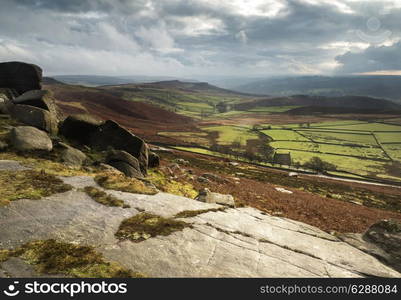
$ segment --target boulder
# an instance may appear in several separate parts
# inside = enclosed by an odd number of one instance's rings
[[[61,151],[60,156],[62,161],[66,164],[72,166],[82,166],[83,163],[88,159],[86,155],[81,151],[64,143],[60,142],[58,145],[63,148]]]
[[[13,100],[13,103],[17,104],[21,104],[28,105],[40,108],[49,111],[56,119],[57,117],[57,107],[54,99],[49,91],[43,90],[33,90],[26,92],[19,96]]]
[[[102,123],[102,121],[96,120],[92,116],[83,114],[73,115],[69,116],[60,124],[59,128],[60,134],[66,137],[66,138],[84,145],[89,145],[92,137],[94,133],[98,130],[98,128]]]
[[[381,249],[390,256],[387,262],[388,264],[396,269],[396,270],[401,271],[401,223],[397,221],[393,220],[382,220],[372,225],[363,235],[363,239],[375,245]]]
[[[159,167],[160,163],[160,157],[156,153],[149,151],[148,158],[148,168],[154,168]]]
[[[94,149],[102,151],[112,149],[125,151],[138,160],[140,167],[141,174],[146,174],[148,166],[148,147],[144,141],[127,130],[114,121],[108,120],[104,122],[98,121],[88,115],[74,115],[66,118],[60,127],[60,133],[67,138],[81,144],[90,146]],[[156,163],[154,159],[152,163]]]
[[[3,63],[0,63],[0,88],[8,88],[13,89],[20,95],[27,91],[41,89],[42,73],[42,69],[36,65],[20,62],[7,62]]]
[[[97,129],[91,137],[90,141],[90,145],[96,149],[102,150],[106,150],[110,147],[116,150],[122,150],[127,152],[133,156],[139,161],[140,169],[143,174],[147,174],[148,158],[148,148],[145,142],[140,138],[136,136],[115,122],[110,120],[107,120],[97,128]]]
[[[181,158],[177,159],[175,159],[174,162],[178,164],[185,165],[190,165],[189,161],[185,160]]]
[[[196,200],[207,203],[212,203],[224,205],[232,207],[235,207],[235,202],[233,196],[228,194],[223,194],[212,192],[207,188],[205,188],[200,191],[198,196],[194,199]]]
[[[130,154],[125,151],[119,150],[111,150],[108,154],[106,159],[106,163],[111,166],[122,172],[127,176],[130,177],[143,178],[143,174],[141,172],[139,161],[134,157]]]
[[[401,223],[394,220],[382,220],[372,225],[364,234],[352,233],[344,233],[337,235],[341,240],[370,255],[374,256],[399,272],[401,272]]]
[[[38,150],[51,151],[53,147],[52,142],[47,133],[38,129],[34,127],[26,126],[20,126],[12,129],[10,133],[10,142],[12,146],[16,149],[20,151],[25,151]]]
[[[115,173],[119,174],[123,174],[122,172],[115,168],[110,165],[104,163],[100,163],[99,165],[99,169],[105,172]]]
[[[11,116],[15,119],[27,125],[32,126],[45,131],[53,135],[56,135],[58,131],[57,118],[48,111],[44,109],[28,105],[19,104],[11,106],[10,111]]]
[[[210,181],[210,180],[202,176],[199,176],[197,179],[198,182],[203,183],[209,183]]]

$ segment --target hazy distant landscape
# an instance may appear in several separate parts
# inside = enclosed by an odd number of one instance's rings
[[[247,297],[258,294],[269,296],[326,294],[351,295],[395,296],[399,291],[401,275],[401,2],[396,0],[76,0],[2,0],[0,14],[0,284],[6,284],[1,292],[8,296],[24,295],[23,284],[34,278],[35,287],[48,289],[37,294],[57,293],[60,298],[105,295],[154,298],[161,290],[165,297],[195,294],[201,298]],[[183,286],[181,278],[259,278],[255,281],[220,281],[212,286],[202,281],[188,281]],[[140,278],[176,278],[165,283]],[[270,285],[271,278],[291,278],[283,284],[278,281]],[[318,282],[321,277],[342,279],[330,281]],[[66,278],[72,278],[66,286],[58,284]],[[283,291],[287,288],[301,289],[295,293]],[[359,278],[346,284],[343,278]],[[74,284],[82,290],[73,292]]]
[[[269,166],[280,166],[273,161],[274,153],[290,153],[292,162],[291,166],[285,166],[295,170],[299,168],[310,169],[309,161],[315,157],[333,165],[324,171],[329,174],[361,179],[365,178],[394,181],[401,181],[401,105],[388,100],[358,96],[299,96],[279,97],[244,94],[224,89],[205,83],[172,80],[149,83],[108,85],[94,88],[56,84],[49,85],[49,89],[53,90],[60,103],[67,111],[84,113],[93,102],[86,104],[78,98],[86,99],[89,93],[96,103],[96,95],[102,94],[136,103],[148,103],[192,119],[191,126],[179,126],[179,120],[169,132],[168,127],[161,131],[146,129],[149,141],[162,143],[183,150],[217,156],[233,157]],[[162,115],[153,115],[153,120],[161,123],[166,121]],[[103,113],[98,111],[100,118]],[[145,122],[146,116],[142,115]],[[107,109],[112,111],[113,107]]]

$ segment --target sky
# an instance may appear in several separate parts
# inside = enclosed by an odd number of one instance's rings
[[[243,77],[297,75],[391,74],[401,75],[401,0],[361,1],[353,0],[152,0],[2,0],[0,15],[0,61],[24,61],[39,64],[47,75],[62,74],[177,76],[234,76]]]

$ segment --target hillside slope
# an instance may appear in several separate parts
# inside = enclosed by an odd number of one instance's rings
[[[222,211],[212,211],[219,205],[203,203],[190,199],[162,193],[152,196],[148,196],[109,190],[104,191],[125,201],[131,208],[108,207],[95,202],[80,189],[89,186],[97,186],[91,177],[75,176],[61,179],[74,188],[70,191],[37,200],[25,200],[13,201],[8,207],[0,207],[3,225],[0,229],[0,242],[3,247],[11,249],[33,240],[44,241],[55,238],[64,243],[72,243],[82,245],[95,245],[97,250],[107,259],[118,263],[128,269],[152,277],[363,277],[368,276],[391,277],[401,277],[399,273],[381,263],[375,258],[314,227],[287,219],[269,216],[251,208],[226,209]],[[119,239],[116,234],[124,219],[142,216],[150,214],[155,218],[162,217],[168,220],[176,219],[183,223],[185,227],[170,234],[157,235],[136,241],[128,238]],[[41,274],[19,258],[7,259],[0,266],[0,275],[6,273],[13,277],[22,277],[26,269],[31,270],[30,276],[37,277]],[[185,218],[191,212],[194,216]],[[0,171],[3,170],[0,160]]]
[[[127,127],[136,131],[148,138],[156,135],[158,131],[168,128],[172,130],[184,124],[190,128],[193,122],[191,118],[181,115],[175,113],[149,103],[138,102],[126,100],[112,93],[109,93],[103,89],[63,84],[45,84],[44,88],[52,91],[57,100],[57,104],[65,114],[88,113],[96,116],[102,119],[112,119]]]

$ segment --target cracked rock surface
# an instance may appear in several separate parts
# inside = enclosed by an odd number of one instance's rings
[[[107,259],[118,262],[126,267],[143,273],[150,277],[363,277],[368,276],[401,277],[401,274],[383,264],[372,256],[312,226],[284,218],[270,216],[252,208],[228,208],[223,211],[209,211],[190,218],[179,219],[192,224],[192,228],[186,228],[166,236],[157,236],[138,243],[127,240],[118,240],[114,235],[122,221],[143,211],[165,217],[174,217],[177,213],[190,210],[205,210],[222,207],[218,205],[199,202],[191,199],[163,193],[149,196],[108,190],[105,191],[124,201],[131,208],[110,207],[97,203],[79,189],[88,186],[95,186],[101,189],[90,176],[61,177],[68,184],[74,186],[73,190],[61,194],[57,194],[38,200],[25,199],[11,202],[8,206],[0,207],[0,248],[13,248],[33,240],[53,238],[63,241],[95,246]],[[21,263],[17,261],[7,261],[0,266],[0,275],[5,272],[10,276],[21,275],[12,267]]]

